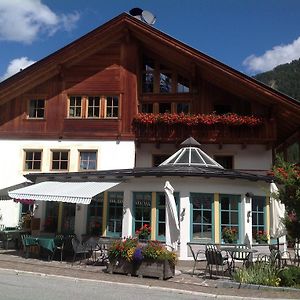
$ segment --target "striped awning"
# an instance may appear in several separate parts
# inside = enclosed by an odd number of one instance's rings
[[[54,201],[72,203],[86,204],[90,204],[91,200],[98,195],[103,192],[121,183],[122,182],[64,182],[46,181],[23,188],[8,192],[9,196],[14,199],[22,199],[44,201]]]

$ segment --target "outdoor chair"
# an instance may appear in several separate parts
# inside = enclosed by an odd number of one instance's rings
[[[55,246],[55,247],[52,254],[51,260],[53,260],[54,257],[56,253],[59,253],[60,255],[60,259],[61,263],[63,259],[63,254],[64,250],[65,240],[63,235],[57,235],[54,240]]]
[[[300,263],[300,241],[298,239],[295,241],[294,248],[294,262],[296,265],[296,262],[298,267]]]
[[[234,264],[237,261],[243,262],[242,263],[243,266],[248,266],[250,262],[251,256],[251,254],[244,252],[233,252],[232,258]],[[236,245],[235,248],[246,249],[248,249],[251,248],[245,245]]]
[[[216,274],[220,274],[219,273],[220,268],[222,271],[222,275],[225,276],[225,271],[229,271],[230,274],[230,265],[228,259],[228,254],[223,255],[223,251],[218,249],[216,245],[211,244],[206,246],[205,254],[207,265],[206,264],[205,275],[206,278],[207,269],[208,270],[210,274],[210,278],[212,278],[213,268],[215,266]],[[226,268],[223,267],[227,266],[226,267]]]
[[[276,266],[280,268],[281,267],[286,266],[288,261],[292,262],[292,260],[289,252],[287,251],[280,251],[280,250],[278,245],[270,245],[269,248],[270,252],[269,259],[269,263]]]
[[[201,250],[195,251],[194,250],[191,244],[188,243],[188,245],[190,249],[191,253],[193,257],[194,263],[192,272],[192,276],[194,276],[194,274],[196,267],[197,262],[200,262],[200,258],[205,255],[205,251]]]
[[[80,260],[80,264],[81,262],[83,257],[86,260],[88,254],[90,254],[90,250],[88,249],[83,245],[80,242],[76,237],[73,237],[72,240],[72,245],[74,254],[73,259],[73,263],[78,255],[80,255],[81,259]]]

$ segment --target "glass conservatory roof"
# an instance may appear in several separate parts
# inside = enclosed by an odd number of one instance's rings
[[[203,151],[199,148],[200,144],[194,139],[190,137],[181,144],[182,148],[175,153],[170,157],[159,165],[162,166],[191,166],[211,167],[215,168],[224,169],[224,168]]]

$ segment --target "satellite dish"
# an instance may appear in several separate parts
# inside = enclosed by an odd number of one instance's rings
[[[140,9],[142,8],[134,8],[129,11],[129,14],[143,22],[149,25],[153,25],[155,23],[156,19],[156,18],[151,12],[144,10]]]
[[[146,23],[150,25],[153,25],[155,23],[156,19],[156,18],[151,12],[144,10],[142,12],[142,20]]]

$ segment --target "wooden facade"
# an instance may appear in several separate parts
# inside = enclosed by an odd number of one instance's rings
[[[6,80],[0,84],[0,138],[27,139],[46,139],[133,140],[144,143],[177,143],[192,135],[202,143],[231,144],[265,144],[269,146],[279,145],[291,136],[299,133],[300,119],[300,104],[281,93],[273,90],[161,32],[127,14],[121,15],[33,65]],[[159,126],[132,128],[132,119],[146,107],[150,107],[153,113],[165,112],[178,113],[177,109],[183,105],[188,108],[185,113],[196,114],[209,114],[215,111],[236,113],[240,115],[254,115],[263,119],[263,125],[258,128],[227,128],[218,126],[190,128],[179,128],[172,126],[163,128]],[[45,99],[43,118],[29,118],[29,104],[32,99]],[[89,97],[99,97],[99,113],[96,118],[87,115]],[[81,97],[82,101],[80,115],[70,117],[70,100],[73,96]],[[107,117],[107,97],[118,97],[117,116]],[[162,81],[167,81],[167,90],[163,90]],[[146,67],[145,58],[154,62]],[[151,84],[150,91],[145,89],[145,84]]]

